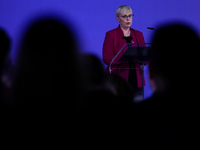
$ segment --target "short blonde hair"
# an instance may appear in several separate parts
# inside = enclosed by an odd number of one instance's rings
[[[116,16],[118,17],[121,12],[124,11],[130,10],[132,12],[131,6],[130,8],[128,5],[121,5],[123,6],[119,6],[116,11]]]

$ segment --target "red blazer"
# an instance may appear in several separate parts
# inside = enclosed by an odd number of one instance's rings
[[[117,74],[123,78],[127,81],[128,81],[129,75],[129,69],[117,69],[120,68],[129,68],[129,64],[124,62],[117,62],[117,60],[119,60],[125,51],[121,51],[119,55],[115,56],[126,43],[126,40],[123,39],[124,35],[122,30],[121,29],[119,25],[116,29],[111,30],[106,33],[106,35],[103,46],[103,62],[107,65],[106,72],[109,73],[110,73],[109,66],[114,57],[116,57],[114,63],[113,61],[111,67],[112,73],[113,73]],[[133,39],[130,41],[133,43],[145,43],[145,41],[142,32],[135,30],[134,31],[131,27],[131,35]],[[135,63],[137,80],[138,88],[141,87],[142,87],[142,70],[141,66],[137,63]],[[148,62],[145,62],[145,66],[147,63]],[[137,46],[137,45],[138,44],[134,45]],[[126,48],[123,49],[126,50]],[[137,36],[137,40],[136,38]]]

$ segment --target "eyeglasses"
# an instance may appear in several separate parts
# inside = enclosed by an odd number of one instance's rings
[[[124,19],[131,18],[135,15],[133,14],[129,14],[131,15],[126,16],[128,15],[120,16]]]

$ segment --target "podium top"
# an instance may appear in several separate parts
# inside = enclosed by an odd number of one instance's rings
[[[125,63],[140,62],[145,62],[149,61],[150,53],[151,43],[126,43],[119,51],[112,60],[109,66],[110,73],[111,71],[111,66],[116,65],[122,64]]]
[[[148,61],[149,59],[150,53],[151,43],[126,43],[120,50],[113,59],[110,64],[118,64],[118,62],[123,62],[121,61],[130,62],[135,62]]]

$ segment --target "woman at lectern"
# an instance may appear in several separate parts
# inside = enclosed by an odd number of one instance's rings
[[[123,78],[131,85],[135,92],[135,97],[140,96],[141,98],[142,92],[142,69],[139,63],[138,62],[128,63],[121,62],[115,63],[117,62],[112,62],[111,68],[115,71],[110,72],[109,68],[110,64],[113,59],[123,46],[127,43],[145,43],[144,37],[142,32],[136,30],[131,28],[133,16],[134,16],[132,10],[129,6],[125,5],[118,7],[116,11],[116,18],[119,22],[119,26],[116,28],[107,32],[105,38],[103,45],[103,62],[107,65],[106,72],[109,73],[113,73],[117,74]],[[133,68],[131,69],[120,69],[122,68]]]

